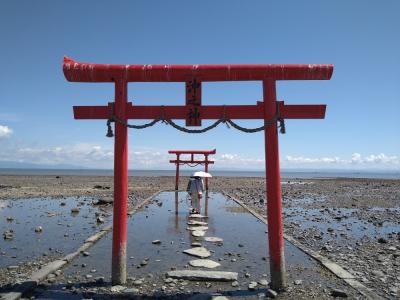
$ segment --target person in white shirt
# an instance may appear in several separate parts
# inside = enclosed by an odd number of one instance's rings
[[[192,206],[191,213],[199,213],[200,211],[200,200],[202,196],[204,190],[204,186],[203,181],[201,177],[197,177],[191,176],[189,179],[188,187],[187,190],[191,198],[191,204]]]

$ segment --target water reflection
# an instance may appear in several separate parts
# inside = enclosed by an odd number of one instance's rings
[[[223,239],[223,243],[205,242],[202,237],[197,238],[192,236],[190,231],[186,229],[188,225],[190,207],[190,203],[186,193],[163,192],[157,196],[158,200],[129,218],[128,235],[127,257],[132,257],[127,266],[128,274],[137,278],[146,277],[149,284],[156,283],[158,279],[164,280],[166,272],[173,267],[179,270],[187,268],[188,262],[194,258],[181,252],[191,247],[192,243],[198,241],[212,253],[210,259],[220,261],[221,265],[217,270],[244,273],[249,272],[253,278],[260,278],[269,270],[268,252],[266,230],[266,225],[248,213],[237,213],[227,210],[226,207],[240,206],[220,193],[207,193],[202,200],[202,214],[208,214],[208,218],[198,219],[208,223],[206,237],[218,237]],[[80,257],[78,261],[66,268],[65,273],[74,276],[82,272],[81,264],[85,263],[88,269],[96,269],[98,275],[107,276],[111,273],[111,264],[100,262],[99,258],[111,258],[112,248],[112,235],[108,235],[91,248],[91,255],[86,257]],[[286,244],[288,273],[293,274],[301,270],[302,278],[308,278],[315,283],[319,281],[319,274],[314,270],[319,270],[319,265],[288,242]],[[141,267],[141,262],[147,258],[149,264]],[[160,244],[152,244],[153,240],[161,240]],[[196,286],[196,290],[201,290],[204,286]],[[153,280],[146,276],[151,273]],[[229,283],[226,288],[232,288]],[[157,202],[162,202],[161,207]]]
[[[204,215],[207,216],[208,216],[208,203],[209,199],[208,190],[206,190],[205,197],[205,208]]]

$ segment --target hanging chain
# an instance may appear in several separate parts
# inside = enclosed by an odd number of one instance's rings
[[[185,163],[181,165],[187,164],[185,165],[188,165],[189,167],[193,167],[192,168],[197,166],[202,164],[200,163],[196,163],[192,164],[188,163]]]
[[[134,125],[120,119],[115,116],[115,115],[107,120],[107,128],[108,128],[106,136],[109,137],[113,137],[114,135],[112,129],[111,122],[119,123],[129,128],[136,129],[144,129],[153,126],[159,122],[165,123],[182,132],[195,134],[204,133],[208,131],[217,127],[221,123],[225,123],[229,129],[231,125],[232,127],[240,131],[247,133],[254,133],[259,132],[266,129],[267,127],[279,122],[280,133],[285,134],[286,132],[285,123],[284,119],[280,115],[280,108],[277,104],[277,111],[275,116],[270,120],[265,120],[264,125],[259,127],[253,128],[246,128],[239,125],[230,119],[226,118],[226,107],[224,107],[223,117],[215,122],[209,126],[205,127],[201,129],[189,129],[185,127],[179,125],[170,119],[166,119],[164,116],[164,108],[162,105],[162,112],[161,117],[150,122],[140,125]]]

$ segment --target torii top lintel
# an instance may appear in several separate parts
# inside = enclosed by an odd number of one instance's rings
[[[236,64],[214,65],[141,65],[101,64],[83,63],[77,62],[70,58],[64,57],[63,71],[67,80],[73,82],[113,82],[119,80],[123,80],[127,82],[183,82],[194,78],[200,81],[252,81],[263,80],[267,78],[278,80],[330,80],[333,70],[333,65],[329,64]]]
[[[216,149],[212,149],[214,150],[169,150],[168,153],[171,154],[202,154],[207,155],[212,154],[216,154]]]

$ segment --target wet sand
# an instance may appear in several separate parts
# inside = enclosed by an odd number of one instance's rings
[[[300,180],[291,179],[290,181],[283,180],[282,189],[284,211],[285,233],[291,235],[303,244],[343,266],[361,282],[375,291],[380,295],[389,298],[396,299],[400,285],[400,180],[340,179]],[[62,199],[72,196],[84,197],[91,200],[84,205],[90,206],[99,199],[112,199],[113,177],[92,176],[0,176],[0,206],[11,200],[49,197]],[[265,216],[265,180],[261,178],[248,178],[220,177],[210,179],[210,190],[218,192],[225,191],[242,201]],[[129,202],[132,207],[158,190],[172,190],[174,186],[174,177],[129,177]],[[19,264],[17,269],[8,270],[4,266],[0,273],[1,286],[23,279],[25,275],[40,267],[44,263],[61,255],[54,251],[49,251],[48,255],[32,257],[30,261]],[[106,218],[111,210],[111,205],[106,205],[104,209]],[[181,188],[186,187],[187,178],[181,178]],[[301,290],[301,284],[298,286],[291,282],[290,287]],[[316,295],[312,290],[308,290],[305,295]]]

